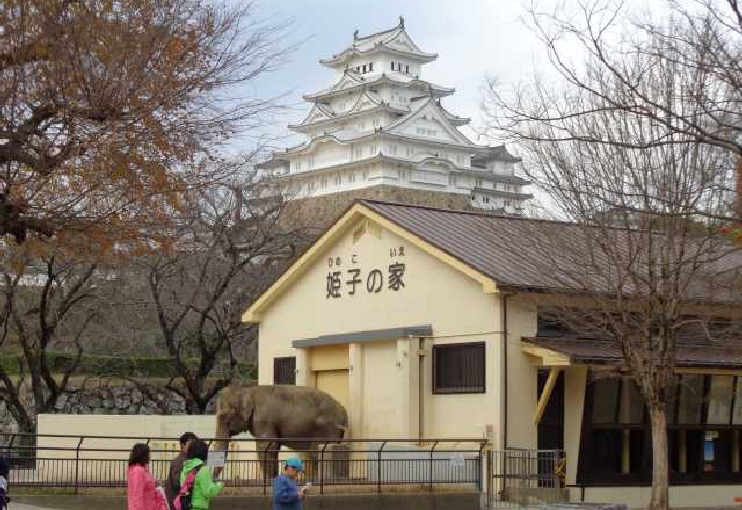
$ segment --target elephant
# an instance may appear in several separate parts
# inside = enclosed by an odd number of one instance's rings
[[[310,441],[315,439],[327,442],[339,441],[343,439],[348,427],[348,416],[345,408],[328,394],[311,387],[284,385],[266,385],[248,386],[232,385],[222,390],[217,400],[216,417],[215,450],[227,452],[230,438],[248,430],[256,440],[259,462],[264,476],[272,478],[278,475],[278,453],[282,445],[294,450],[316,452],[319,441]],[[316,471],[317,455],[311,452],[307,475],[311,476]],[[265,441],[271,438],[278,441]]]

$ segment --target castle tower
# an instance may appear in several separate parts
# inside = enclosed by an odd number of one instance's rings
[[[387,186],[457,195],[469,206],[518,214],[531,196],[522,190],[528,182],[514,175],[515,166],[520,160],[508,153],[504,146],[487,147],[474,144],[456,128],[469,123],[469,119],[460,117],[446,110],[440,100],[455,93],[455,89],[429,82],[422,78],[424,65],[437,59],[437,54],[422,51],[409,36],[401,16],[399,24],[391,29],[365,36],[354,34],[352,44],[339,53],[320,60],[320,64],[335,71],[335,83],[330,87],[303,97],[312,106],[305,120],[289,128],[306,136],[307,140],[301,144],[273,154],[271,159],[258,167],[277,177],[284,193],[291,198],[308,198],[380,186]]]

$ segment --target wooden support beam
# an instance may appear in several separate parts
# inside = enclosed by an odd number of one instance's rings
[[[534,418],[534,422],[537,426],[540,422],[558,378],[560,369],[553,366],[550,370],[548,378],[540,396],[537,405]]]

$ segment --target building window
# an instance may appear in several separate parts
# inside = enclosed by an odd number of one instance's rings
[[[740,444],[742,425],[738,401],[742,395],[742,377],[722,375],[683,374],[678,377],[667,407],[670,482],[677,484],[698,483],[741,482],[742,474],[738,468],[742,455]],[[581,441],[578,480],[589,483],[649,483],[652,475],[651,442],[651,428],[643,400],[635,383],[627,378],[593,378],[586,391],[583,437]]]
[[[340,175],[336,175],[334,181],[336,186],[340,186],[342,181],[341,182],[341,177]]]
[[[373,72],[374,63],[372,62],[371,61],[368,65],[368,68],[369,72]]]
[[[485,342],[474,343],[439,345],[433,345],[433,393],[440,394],[485,393]]]
[[[414,148],[412,147],[407,146],[406,149],[406,154],[408,157],[413,155],[414,153]]]
[[[391,70],[394,71],[395,69],[395,63],[393,60],[391,63]]]
[[[295,385],[296,383],[296,357],[282,357],[274,359],[274,384]]]
[[[475,182],[475,186],[478,187],[482,187],[482,180],[480,179],[476,179]]]
[[[354,172],[349,172],[347,178],[348,183],[354,183],[355,181],[355,176]]]
[[[363,171],[362,173],[362,177],[363,181],[366,181],[368,178],[368,173],[367,171]]]
[[[407,64],[405,67],[405,73],[408,74],[409,74],[409,67]]]
[[[327,178],[323,177],[321,180],[321,188],[323,188],[323,189],[327,187]]]

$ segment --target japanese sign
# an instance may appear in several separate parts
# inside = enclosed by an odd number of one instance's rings
[[[213,450],[208,453],[207,460],[207,466],[212,468],[217,467],[225,467],[225,452],[221,451],[213,451]]]
[[[405,254],[405,246],[390,248],[390,263],[381,267],[374,267],[365,271],[359,266],[359,257],[356,253],[348,259],[346,264],[342,257],[331,257],[327,259],[329,269],[326,278],[326,299],[336,299],[345,296],[351,297],[361,293],[377,294],[383,291],[392,292],[398,292],[405,288],[405,275],[406,271]]]

